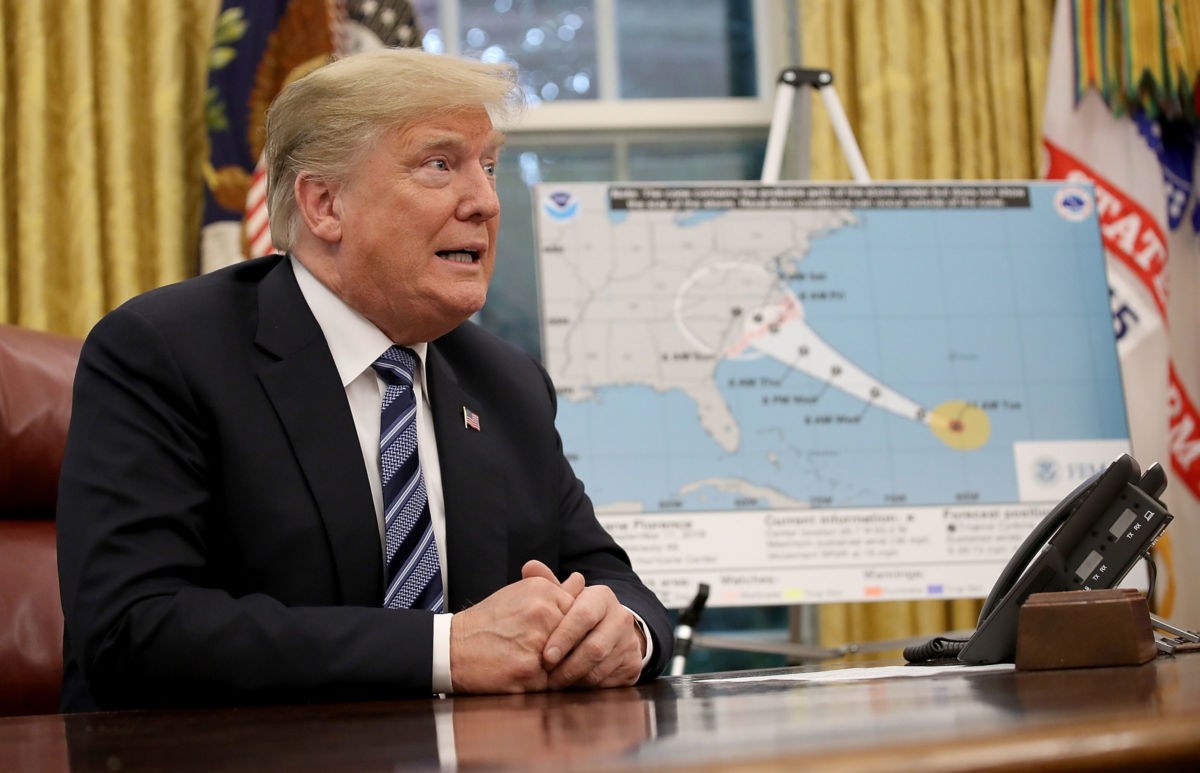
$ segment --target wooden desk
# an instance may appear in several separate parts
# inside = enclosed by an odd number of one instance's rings
[[[590,770],[900,771],[1003,770],[1200,770],[1200,654],[1185,654],[1134,667],[1036,672],[985,672],[833,683],[723,682],[704,676],[665,678],[645,687],[590,692],[280,707],[0,718],[0,769],[21,771],[328,771],[431,770],[450,764],[449,745],[459,769]],[[799,669],[781,669],[752,675],[786,675]]]

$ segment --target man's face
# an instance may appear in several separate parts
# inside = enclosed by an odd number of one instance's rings
[[[385,135],[357,168],[351,179],[340,187],[335,206],[340,208],[341,236],[331,289],[396,341],[403,344],[436,338],[461,323],[483,306],[494,263],[500,208],[495,190],[495,166],[503,138],[495,131],[485,110],[481,107],[447,112]]]

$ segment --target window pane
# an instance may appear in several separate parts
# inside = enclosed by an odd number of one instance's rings
[[[459,0],[460,23],[459,46],[464,55],[489,61],[516,63],[519,67],[519,80],[531,103],[597,98],[597,55],[595,30],[591,0]]]
[[[733,131],[724,132],[721,136],[705,139],[698,137],[685,145],[674,140],[631,144],[629,151],[629,180],[652,182],[658,181],[753,180],[760,178],[765,149],[765,134],[752,130],[740,135]]]
[[[714,98],[758,96],[752,4],[743,0],[614,0],[619,98]],[[445,35],[457,34],[458,50],[471,57],[517,64],[520,73],[519,80],[532,102],[596,99],[599,95],[596,23],[592,0],[458,0],[458,32],[440,29],[437,0],[415,0],[414,6],[426,50],[442,54],[447,48]]]
[[[752,4],[743,0],[616,0],[616,12],[621,98],[718,97],[753,97],[757,91]]]

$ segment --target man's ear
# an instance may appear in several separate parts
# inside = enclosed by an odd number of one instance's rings
[[[341,211],[338,200],[340,189],[339,184],[322,181],[302,172],[295,180],[294,195],[301,218],[310,232],[320,240],[331,243],[335,243],[341,241]]]

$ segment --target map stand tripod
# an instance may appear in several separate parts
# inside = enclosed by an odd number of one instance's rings
[[[841,146],[854,181],[860,183],[870,183],[871,179],[859,147],[833,84],[833,75],[828,70],[820,69],[788,68],[779,73],[775,102],[760,181],[765,184],[773,184],[779,181],[784,149],[793,110],[796,91],[802,86],[811,86],[821,96],[836,136]]]

